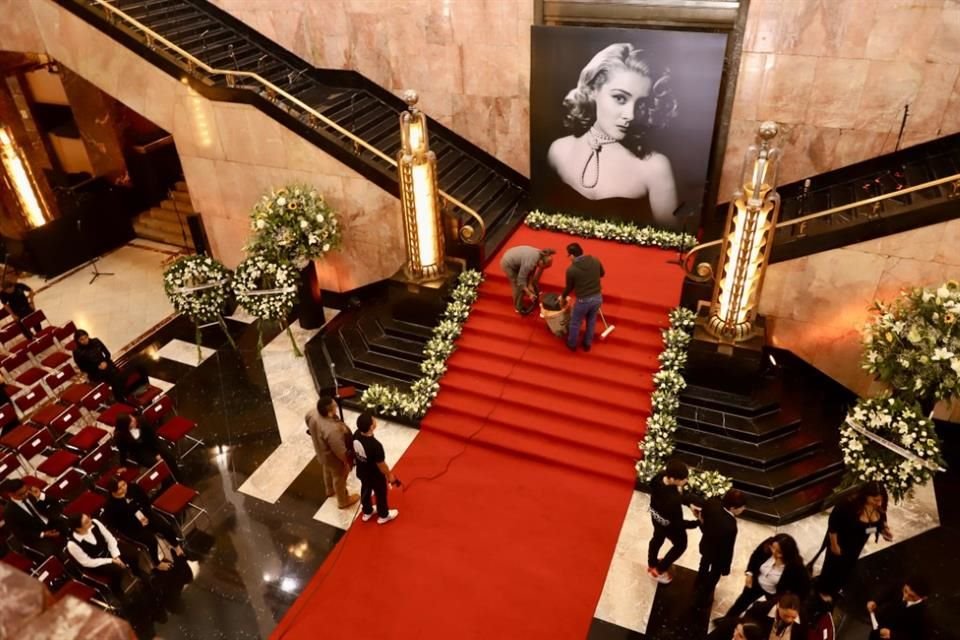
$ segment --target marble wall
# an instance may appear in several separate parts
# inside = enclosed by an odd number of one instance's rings
[[[870,318],[869,308],[874,300],[891,300],[903,289],[918,286],[937,286],[960,274],[960,219],[949,221],[772,265],[768,270],[761,296],[760,312],[767,317],[768,331],[772,344],[790,350],[854,391],[862,395],[871,391],[872,378],[860,369],[861,337],[860,330]],[[954,403],[952,419],[960,419],[960,403]],[[937,414],[946,417],[952,412],[942,407]]]
[[[318,67],[356,70],[395,93],[412,87],[420,93],[420,107],[434,118],[526,175],[529,169],[529,109],[530,27],[533,22],[534,0],[286,0],[210,0],[217,5]]]
[[[248,213],[257,198],[270,188],[297,181],[315,185],[342,216],[345,242],[342,252],[317,264],[321,287],[342,291],[393,275],[403,263],[402,223],[398,200],[370,184],[366,179],[250,106],[210,101],[48,0],[0,0],[0,14],[8,16],[0,25],[1,47],[37,46],[37,37],[30,37],[31,30],[39,33],[42,50],[106,93],[173,134],[195,208],[201,213],[214,254],[232,268],[241,260],[249,231]]]

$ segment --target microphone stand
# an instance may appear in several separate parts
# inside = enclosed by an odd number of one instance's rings
[[[93,267],[92,276],[88,284],[91,285],[100,277],[105,276],[114,276],[114,272],[99,272],[98,265],[99,256],[94,256],[87,265]],[[78,217],[77,224],[78,233],[82,236],[83,229],[82,228],[82,219]]]

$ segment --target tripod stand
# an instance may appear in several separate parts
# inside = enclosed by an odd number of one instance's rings
[[[97,265],[99,257],[95,257],[89,262],[93,269],[91,278],[88,284],[92,285],[96,280],[98,278],[104,276],[112,276],[116,275],[112,272],[100,272]]]

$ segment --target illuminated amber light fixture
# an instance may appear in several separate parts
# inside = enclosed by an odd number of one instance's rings
[[[12,190],[16,195],[30,227],[35,228],[43,225],[48,222],[43,201],[38,188],[28,165],[25,161],[23,155],[6,128],[0,126],[0,154],[6,178],[11,184]]]
[[[758,129],[758,143],[749,147],[745,156],[741,189],[735,192],[730,205],[720,254],[721,266],[714,289],[707,326],[709,332],[721,342],[732,343],[749,340],[753,335],[759,297],[773,241],[780,203],[776,189],[777,171],[781,152],[771,144],[779,131],[775,122],[763,122]]]
[[[433,279],[443,275],[445,268],[445,249],[440,217],[439,192],[437,185],[436,156],[429,148],[429,143],[426,116],[415,106],[418,100],[417,92],[408,90],[402,95],[409,108],[400,115],[401,140],[402,145],[397,157],[407,259],[405,270],[407,276],[415,280]]]

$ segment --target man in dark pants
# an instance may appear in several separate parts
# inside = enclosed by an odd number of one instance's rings
[[[0,301],[17,323],[24,336],[29,340],[34,337],[34,333],[22,322],[24,318],[35,310],[34,298],[35,294],[29,286],[19,282],[16,274],[9,274],[5,277],[0,295]]]
[[[352,442],[356,459],[357,475],[361,482],[361,518],[365,523],[374,516],[371,495],[376,495],[377,524],[386,524],[398,516],[398,509],[388,509],[388,483],[395,483],[396,479],[385,461],[385,451],[373,434],[377,426],[377,422],[370,413],[365,412],[357,418],[357,431]]]
[[[599,260],[592,256],[584,255],[582,247],[577,243],[572,243],[567,246],[567,253],[572,262],[566,273],[566,284],[560,298],[564,307],[567,303],[567,296],[573,291],[577,297],[573,307],[566,347],[575,352],[579,341],[581,324],[586,320],[586,328],[583,338],[583,350],[589,353],[593,341],[597,317],[602,303],[601,286],[601,279],[605,274],[603,267]]]
[[[702,534],[700,545],[701,558],[696,583],[698,595],[702,597],[709,597],[713,592],[721,576],[729,575],[738,531],[736,518],[745,510],[745,495],[737,489],[730,489],[721,497],[714,497],[706,500],[700,510],[699,517]]]
[[[113,361],[110,352],[98,338],[91,338],[86,330],[77,330],[74,335],[76,345],[74,351],[74,359],[79,369],[85,373],[92,382],[109,384],[117,401],[124,401],[127,393],[127,382],[126,375]],[[144,384],[148,381],[142,367],[136,367],[140,384]]]
[[[63,553],[67,528],[58,506],[50,500],[36,487],[29,487],[20,479],[9,479],[4,482],[1,491],[8,501],[4,511],[4,520],[17,540],[21,543],[48,556],[53,555],[59,556]]]
[[[525,294],[532,298],[536,297],[536,287],[543,270],[552,266],[552,257],[556,252],[552,249],[540,249],[530,246],[523,245],[510,248],[504,253],[500,265],[511,284],[515,310],[519,313],[528,313],[537,305],[532,305],[529,310],[523,307],[523,298]]]
[[[870,640],[920,640],[927,637],[926,630],[926,619],[927,599],[930,591],[927,582],[919,577],[912,577],[903,585],[900,598],[893,602],[880,606],[874,601],[867,602],[867,608],[873,630],[869,636]]]
[[[698,526],[699,522],[695,520],[687,521],[683,519],[683,504],[687,501],[682,494],[683,486],[687,483],[689,472],[687,465],[678,460],[671,460],[662,472],[658,473],[650,482],[650,511],[654,532],[648,547],[648,574],[662,584],[669,584],[672,580],[669,569],[685,550],[687,545],[687,536],[686,529]],[[666,540],[670,541],[672,546],[663,558],[659,558],[659,551]]]

